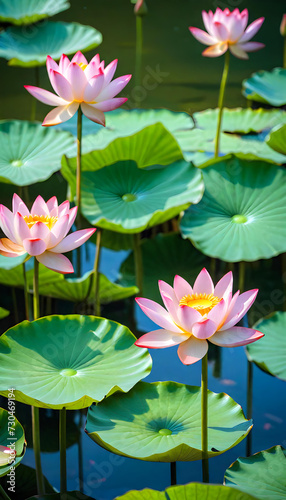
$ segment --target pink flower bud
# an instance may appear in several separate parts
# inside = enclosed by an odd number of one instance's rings
[[[134,12],[136,15],[143,16],[147,14],[148,12],[147,5],[145,1],[146,0],[137,0],[137,1],[134,8]]]
[[[283,37],[286,37],[286,14],[284,14],[282,18],[281,24],[280,27],[280,32]]]

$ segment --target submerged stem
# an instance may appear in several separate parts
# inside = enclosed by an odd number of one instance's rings
[[[25,308],[25,312],[26,320],[30,321],[30,305],[28,288],[26,271],[25,262],[23,264],[23,270],[24,288],[24,292]]]
[[[143,267],[142,254],[141,241],[141,237],[140,233],[133,234],[134,252],[135,274],[136,278],[136,286],[137,286],[139,290],[139,294],[141,295],[143,291]]]
[[[100,316],[100,304],[99,283],[99,264],[100,260],[101,242],[102,229],[101,228],[97,228],[96,235],[97,235],[96,240],[96,249],[94,265],[94,312],[96,316]]]
[[[135,73],[135,88],[140,90],[141,83],[142,77],[142,62],[143,40],[143,25],[142,16],[138,15],[136,15],[136,50]],[[135,94],[136,95],[135,100],[135,106],[139,108],[139,96],[137,91]]]
[[[60,455],[60,492],[64,494],[67,490],[67,483],[66,460],[66,408],[64,407],[60,410],[59,419],[59,433]]]
[[[202,457],[202,474],[204,483],[209,483],[209,478],[208,453],[208,396],[207,392],[208,380],[208,357],[207,353],[202,359],[202,364],[201,387],[201,435]]]
[[[171,486],[175,485],[177,484],[176,469],[176,462],[171,462],[170,464],[171,480]]]
[[[225,55],[225,60],[223,72],[220,87],[219,97],[218,104],[219,111],[217,128],[215,140],[215,157],[219,156],[220,137],[222,118],[224,97],[227,79],[228,75],[229,67],[230,54],[228,49]]]

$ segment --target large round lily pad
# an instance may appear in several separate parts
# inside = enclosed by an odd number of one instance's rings
[[[227,159],[219,159],[212,165],[202,171],[206,189],[200,204],[191,206],[186,212],[181,221],[181,230],[184,238],[189,238],[197,248],[207,255],[219,258],[228,262],[249,261],[272,257],[286,251],[286,228],[285,224],[286,210],[285,200],[286,194],[286,173],[284,169],[261,161],[245,161],[233,155]]]
[[[133,160],[114,164],[93,172],[82,172],[82,213],[91,224],[104,228],[125,233],[138,232],[170,219],[177,215],[191,203],[197,203],[201,199],[204,187],[202,180],[201,172],[190,164],[184,161],[177,162],[165,167],[158,167],[140,169]]]
[[[186,485],[174,486],[167,488],[164,492],[149,489],[145,489],[140,491],[130,491],[114,500],[252,500],[255,498],[247,494],[222,485],[216,485],[195,483],[191,483]]]
[[[183,154],[177,142],[170,132],[160,123],[156,123],[147,127],[140,131],[127,137],[119,137],[110,143],[110,134],[98,134],[85,137],[83,143],[85,153],[91,152],[82,156],[82,171],[95,171],[107,165],[113,164],[119,161],[128,160],[135,160],[139,168],[155,165],[167,165],[176,161],[183,159]],[[75,196],[76,184],[76,158],[67,158],[68,154],[62,158],[62,173],[70,185],[72,196]]]
[[[48,128],[44,128],[40,124],[23,121],[13,120],[13,121],[0,121],[0,182],[6,182],[21,186],[29,185],[44,180],[48,178],[61,167],[61,158],[63,154],[73,149],[74,139],[72,135],[66,132],[54,130],[52,127]]]
[[[286,112],[282,110],[266,110],[261,108],[254,110],[250,108],[237,108],[233,109],[225,108],[223,110],[222,126],[221,129],[224,132],[244,134],[247,134],[255,132],[260,132],[266,129],[270,129],[282,123],[286,123]],[[216,131],[218,120],[218,108],[214,109],[209,109],[199,112],[194,113],[193,117],[197,128],[202,129],[211,129]]]
[[[255,328],[264,333],[265,335],[259,343],[253,343],[256,345],[247,345],[247,357],[263,370],[272,375],[286,381],[286,365],[285,361],[286,357],[286,312],[276,312],[270,316],[262,319],[255,324]]]
[[[25,437],[23,428],[15,416],[15,404],[13,404],[9,407],[10,413],[0,407],[0,478],[9,472],[11,466],[17,466],[21,461],[25,452]],[[11,393],[11,400],[13,400],[13,393]],[[8,452],[10,448],[11,453]],[[10,394],[9,390],[7,394]],[[15,452],[12,450],[15,449]]]
[[[140,382],[128,393],[119,397],[115,394],[98,405],[93,405],[89,408],[87,418],[86,431],[93,440],[104,448],[117,454],[142,460],[166,462],[198,460],[202,458],[201,443],[201,389],[173,382],[158,382],[152,383]],[[220,454],[238,444],[248,433],[252,427],[252,422],[245,419],[241,407],[227,395],[223,393],[217,394],[208,391],[208,409],[209,413],[208,430],[208,457],[212,457]]]
[[[243,93],[247,99],[264,103],[279,107],[286,104],[286,69],[280,68],[275,68],[271,71],[259,71],[253,74],[250,78],[243,81]]]
[[[286,124],[275,127],[266,138],[266,142],[272,149],[281,154],[286,155]],[[285,158],[285,163],[286,161],[286,156]]]
[[[128,391],[151,371],[151,358],[147,351],[134,346],[135,337],[128,328],[112,321],[92,316],[66,315],[68,316],[51,316],[31,322],[25,321],[8,330],[0,339],[0,394],[7,396],[7,376],[12,386],[15,390],[16,400],[39,407],[78,409],[88,407],[94,401],[99,401],[105,397],[117,391]]]
[[[58,0],[55,2],[52,0],[38,0],[34,1],[28,0],[2,0],[0,6],[0,22],[8,22],[17,25],[24,25],[34,23],[68,9],[71,6],[67,0]]]
[[[0,57],[3,57],[9,61],[9,65],[24,66],[37,66],[45,64],[47,55],[50,55],[54,60],[58,60],[63,53],[68,55],[74,53],[79,50],[84,51],[90,50],[98,46],[102,41],[102,37],[101,33],[92,27],[75,23],[49,22],[33,25],[27,36],[26,31],[19,27],[10,27],[6,30],[0,33]]]
[[[189,282],[194,282],[201,269],[208,266],[206,257],[193,246],[188,240],[183,240],[179,234],[175,233],[173,234],[159,234],[154,238],[143,240],[141,246],[144,272],[143,279],[143,287],[142,296],[157,301],[161,301],[158,285],[158,280],[162,280],[168,283],[173,282],[174,277],[177,273]],[[133,251],[122,264],[120,270],[123,284],[130,286],[135,284],[134,267],[134,256]]]
[[[252,456],[247,458],[238,458],[227,470],[225,474],[225,484],[246,492],[260,500],[281,500],[286,498],[286,451],[280,446],[276,446],[267,450],[259,452]]]

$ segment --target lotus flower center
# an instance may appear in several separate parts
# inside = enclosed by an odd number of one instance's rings
[[[37,222],[41,222],[43,223],[51,230],[53,226],[54,226],[58,219],[57,217],[44,215],[39,216],[37,215],[31,215],[27,216],[23,216],[23,218],[27,224],[29,228],[33,227],[33,225]]]
[[[84,71],[86,69],[87,65],[88,64],[85,64],[81,62],[82,63],[77,63],[80,68]]]
[[[180,299],[179,306],[186,306],[191,307],[198,311],[202,315],[208,314],[212,309],[215,306],[219,303],[222,299],[212,294],[197,293],[190,295],[186,295]]]

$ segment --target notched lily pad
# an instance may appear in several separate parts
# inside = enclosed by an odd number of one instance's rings
[[[2,22],[11,23],[15,25],[26,25],[34,23],[68,9],[71,6],[67,0],[57,0],[57,3],[52,0],[2,0],[0,6],[0,21]]]
[[[140,382],[128,393],[119,397],[115,394],[97,405],[91,406],[88,411],[86,431],[91,438],[98,444],[109,451],[125,456],[142,460],[164,462],[187,461],[198,460],[202,458],[201,445],[201,388],[170,382],[158,382],[152,383]],[[208,391],[208,407],[209,411],[208,434],[208,457],[212,457],[220,454],[238,444],[248,433],[252,427],[252,422],[245,419],[241,407],[237,404],[225,393],[217,394]]]
[[[8,474],[12,465],[15,467],[21,462],[25,452],[25,437],[23,428],[13,413],[13,408],[15,411],[15,405],[12,404],[9,409],[13,418],[9,420],[10,413],[6,410],[0,408],[0,477],[4,476]],[[14,400],[13,395],[10,401]],[[9,389],[6,394],[10,394]],[[10,387],[14,387],[10,384],[9,380]],[[6,381],[6,387],[7,385],[7,379]]]
[[[166,221],[177,215],[191,203],[197,203],[201,199],[204,188],[200,171],[184,161],[177,162],[167,166],[141,169],[131,160],[110,165],[94,172],[82,172],[82,212],[86,219],[93,225],[119,232],[126,233],[140,232],[145,229]]]
[[[267,450],[257,453],[252,456],[245,458],[238,458],[226,471],[224,480],[227,486],[231,486],[249,494],[260,500],[281,500],[286,498],[286,450],[280,446],[276,446]]]
[[[279,107],[286,104],[286,69],[280,68],[275,68],[271,71],[259,71],[253,74],[250,78],[243,81],[243,94],[248,99],[268,104]]]
[[[285,224],[286,210],[285,202],[286,194],[286,173],[284,169],[261,161],[246,161],[232,155],[227,159],[219,159],[211,165],[202,171],[206,189],[200,204],[191,206],[185,213],[181,221],[181,230],[184,238],[189,238],[198,249],[209,256],[219,258],[228,262],[253,261],[272,257],[286,251],[286,228]]]
[[[286,366],[285,362],[286,356],[286,312],[275,312],[275,313],[257,322],[254,327],[266,335],[258,342],[247,346],[247,355],[250,361],[252,361],[263,370],[272,375],[286,381]]]
[[[0,121],[0,182],[11,183],[20,186],[25,186],[48,179],[55,172],[60,170],[62,155],[73,149],[74,143],[74,139],[72,135],[66,132],[54,130],[52,127],[48,128],[43,127],[38,123],[33,123],[26,121],[13,120],[13,121]]]
[[[58,60],[63,53],[68,55],[74,53],[79,50],[84,51],[90,50],[98,46],[102,41],[102,34],[94,28],[76,23],[52,22],[49,21],[41,24],[32,25],[29,31],[28,45],[27,42],[27,33],[22,28],[16,27],[10,27],[6,30],[0,33],[0,56],[8,60],[8,65],[33,67],[45,64],[47,55],[50,55],[54,60]]]
[[[266,142],[272,149],[281,154],[286,155],[286,124],[275,127],[266,138]],[[285,163],[286,161],[286,156],[285,158]]]
[[[76,315],[58,316],[54,315],[42,318],[32,322],[25,321],[10,329],[0,337],[0,394],[7,397],[7,374],[9,374],[9,384],[15,388],[15,396],[18,401],[40,407],[59,409],[65,407],[69,409],[78,409],[88,407],[93,401],[99,401],[105,397],[117,391],[128,391],[141,379],[149,374],[151,367],[151,358],[146,349],[137,348],[134,344],[135,337],[128,328],[112,321],[92,316],[82,316]]]
[[[114,500],[252,500],[255,498],[249,495],[222,485],[216,485],[195,483],[191,483],[186,485],[174,486],[168,488],[162,492],[145,488],[147,489],[139,491],[130,491]]]

